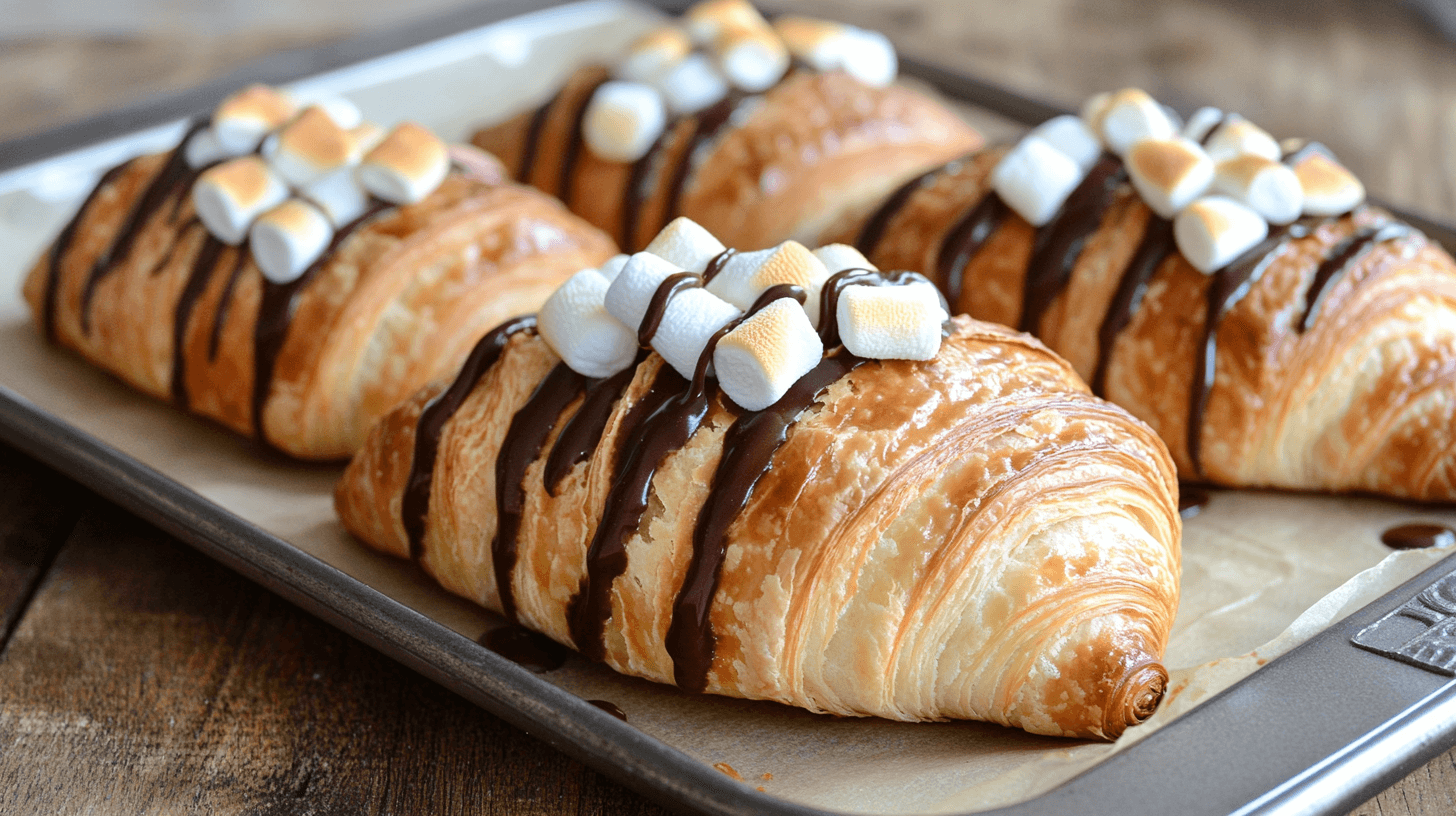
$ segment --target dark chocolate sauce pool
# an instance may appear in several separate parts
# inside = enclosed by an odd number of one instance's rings
[[[517,624],[508,624],[487,631],[477,640],[479,644],[505,658],[535,673],[545,673],[562,667],[571,653],[571,649],[554,641],[545,635],[527,629]]]
[[[1438,547],[1446,548],[1456,545],[1456,530],[1444,525],[1425,523],[1413,523],[1393,527],[1384,531],[1381,536],[1381,542],[1391,549],[1404,550]]]
[[[597,699],[590,699],[585,701],[624,722],[628,721],[627,716],[620,707],[610,701]]]
[[[1187,484],[1180,484],[1178,507],[1180,516],[1185,519],[1191,518],[1199,514],[1202,510],[1211,500],[1211,494],[1203,488]]]

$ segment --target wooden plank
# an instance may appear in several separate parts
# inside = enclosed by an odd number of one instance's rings
[[[190,550],[122,512],[99,502],[85,513],[19,622],[0,670],[0,813],[367,813],[658,814],[661,810]]]
[[[0,446],[0,654],[4,650],[15,623],[21,615],[37,584],[75,523],[78,512],[78,501],[90,498],[84,490],[8,447]]]

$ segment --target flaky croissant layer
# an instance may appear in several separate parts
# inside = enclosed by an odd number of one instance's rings
[[[982,719],[1046,734],[1114,737],[1152,713],[1167,677],[1159,661],[1177,605],[1180,531],[1173,464],[1152,432],[1125,412],[1088,394],[1071,367],[1026,335],[957,317],[938,357],[928,362],[845,360],[842,349],[826,358],[835,375],[796,416],[744,501],[715,550],[701,523],[741,474],[729,466],[752,441],[742,428],[767,412],[744,412],[714,392],[698,430],[665,454],[645,490],[645,511],[626,535],[616,563],[592,546],[621,491],[623,461],[654,440],[641,435],[642,413],[676,377],[654,354],[629,371],[588,455],[554,477],[560,439],[575,435],[594,393],[589,382],[542,421],[548,430],[523,466],[507,465],[529,421],[565,368],[529,327],[514,334],[439,430],[421,524],[413,529],[406,512],[419,505],[417,459],[440,402],[464,393],[438,385],[424,390],[379,423],[337,487],[336,506],[346,527],[375,549],[416,559],[442,585],[630,674],[722,694],[780,701],[817,711],[907,720]],[[723,556],[706,598],[708,631],[685,637],[690,590],[715,551]],[[501,533],[501,496],[518,531]],[[600,620],[590,619],[591,597],[603,599]]]

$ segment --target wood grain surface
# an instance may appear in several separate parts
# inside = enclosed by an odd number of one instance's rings
[[[19,454],[0,447],[0,813],[97,813],[341,814],[348,813],[648,814],[662,810],[291,606]],[[1399,3],[1346,0],[1167,0],[1039,0],[1011,3],[988,0],[796,0],[780,6],[881,28],[906,51],[1069,107],[1096,90],[1136,84],[1177,105],[1210,103],[1241,112],[1280,135],[1310,135],[1327,143],[1381,198],[1456,222],[1456,48]],[[315,0],[307,25],[203,34],[147,30],[144,19],[136,32],[38,35],[0,40],[0,138],[29,132],[198,83],[272,51],[333,40],[383,19],[383,0]],[[1456,812],[1456,755],[1443,755],[1354,811],[1362,816],[1432,816]],[[258,3],[276,20],[284,2]],[[203,0],[178,0],[158,7],[198,6]]]

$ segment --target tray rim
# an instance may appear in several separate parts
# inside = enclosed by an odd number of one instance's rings
[[[807,816],[836,813],[763,794],[619,720],[271,534],[161,473],[37,407],[22,395],[0,385],[0,440],[61,472],[255,582],[464,697],[564,753],[665,806],[713,816],[760,814]],[[40,162],[114,138],[170,124],[187,115],[202,112],[231,90],[248,83],[295,81],[537,12],[596,0],[498,0],[424,18],[394,29],[267,55],[194,87],[0,142],[0,174]],[[1338,813],[1353,807],[1456,743],[1456,681],[1450,679],[1328,756],[1237,807],[1236,813]],[[1039,796],[1011,805],[968,813],[990,814],[1160,812],[1134,803],[1085,799],[1094,789],[1145,789],[1138,762],[1199,723],[1266,691],[1256,688],[1272,669],[1312,657],[1349,657],[1349,636],[1456,568],[1449,556],[1145,738]],[[1029,126],[1067,111],[955,70],[901,54],[902,73],[921,79],[948,96]],[[1456,229],[1397,207],[1386,208],[1455,249]],[[666,12],[682,11],[689,3],[679,0],[633,0]]]

